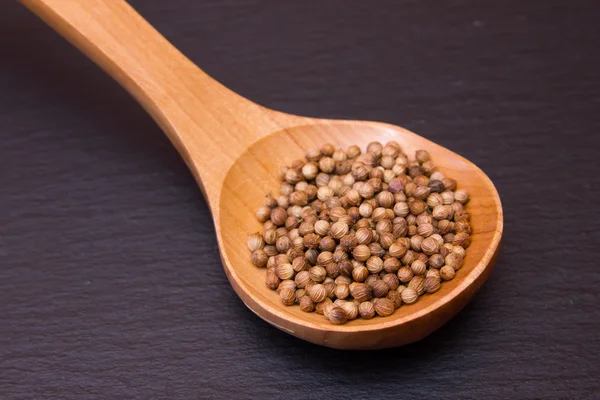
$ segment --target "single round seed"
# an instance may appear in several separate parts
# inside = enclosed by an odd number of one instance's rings
[[[431,255],[428,261],[428,264],[431,268],[438,269],[445,265],[445,262],[444,257],[439,254],[435,254]]]
[[[323,251],[328,251],[330,252],[335,250],[336,244],[335,240],[328,236],[324,236],[319,242],[319,249]]]
[[[277,250],[281,253],[284,253],[288,251],[292,244],[292,243],[291,239],[287,236],[281,236],[276,242],[276,246]]]
[[[374,317],[375,315],[375,308],[372,302],[368,301],[363,301],[365,302],[361,302],[358,308],[359,313],[362,318],[366,319],[370,319]]]
[[[309,269],[310,278],[314,281],[317,282],[323,282],[327,275],[325,268],[324,268],[320,266],[314,266]]]
[[[266,266],[266,265],[268,261],[268,256],[265,251],[259,249],[253,252],[251,257],[252,261],[252,262],[255,266],[262,267]]]
[[[314,284],[309,288],[308,293],[310,297],[313,302],[318,303],[322,302],[327,296],[327,292],[323,284]]]
[[[426,293],[433,293],[437,292],[440,288],[440,278],[438,277],[431,276],[426,278],[425,279],[424,284],[424,288]]]
[[[276,256],[279,253],[274,245],[266,245],[263,249],[263,250],[268,257]]]
[[[427,199],[431,191],[429,187],[425,186],[417,186],[417,187],[413,192],[412,196],[416,199],[421,201]]]
[[[403,243],[399,243],[397,242],[390,246],[388,251],[389,251],[390,256],[398,258],[403,257],[406,253],[408,249],[407,248]]]
[[[372,256],[383,257],[386,253],[384,249],[378,244],[380,243],[372,243],[368,246]]]
[[[348,320],[348,316],[344,310],[344,309],[340,307],[335,306],[328,310],[328,315],[327,315],[330,322],[334,324],[339,325],[344,323]]]
[[[411,304],[415,303],[418,299],[418,295],[417,291],[411,288],[407,287],[400,293],[401,295],[402,302],[407,304]]]
[[[349,287],[352,297],[357,300],[361,302],[365,301],[370,299],[372,294],[372,290],[370,286],[364,283],[352,283]]]
[[[326,265],[333,262],[333,254],[329,251],[323,251],[318,255],[317,259],[317,263],[321,265]]]
[[[359,282],[364,282],[368,276],[369,273],[367,268],[364,266],[360,266],[355,268],[352,270],[352,277],[354,281]]]
[[[430,224],[422,224],[417,227],[417,234],[426,238],[434,234],[435,232],[435,228]]]
[[[305,288],[308,283],[311,279],[310,275],[308,271],[301,271],[296,274],[294,280],[298,288]]]
[[[388,286],[383,280],[379,279],[374,281],[370,284],[373,294],[374,297],[379,298],[386,296],[389,290]]]
[[[314,311],[315,305],[315,304],[309,296],[306,295],[300,299],[300,301],[299,305],[301,310],[305,312],[310,312]]]
[[[415,154],[415,159],[421,164],[425,162],[430,160],[430,156],[428,152],[425,150],[417,150]]]
[[[442,280],[447,281],[452,280],[455,276],[455,270],[450,266],[446,265],[439,269],[440,273],[440,276]]]
[[[358,307],[355,303],[350,301],[346,301],[340,306],[345,312],[348,320],[352,320],[357,318],[358,314]]]
[[[279,285],[281,281],[277,275],[274,270],[267,270],[266,277],[265,281],[267,286],[268,287],[273,290],[276,290]]]
[[[414,276],[414,273],[411,268],[407,267],[401,267],[398,271],[397,276],[400,282],[405,283],[409,283]]]
[[[360,147],[355,145],[351,145],[346,151],[347,157],[352,159],[358,157],[361,153]]]
[[[391,257],[384,260],[384,270],[388,273],[396,273],[399,269],[401,265],[399,260],[395,258]]]
[[[381,166],[387,169],[391,169],[395,163],[394,157],[391,155],[387,155],[387,154],[383,156],[382,157],[380,161]]]
[[[414,289],[417,293],[418,295],[422,295],[425,291],[424,284],[425,278],[422,276],[414,276],[411,280],[408,285],[408,288]]]
[[[264,242],[262,235],[259,233],[255,233],[249,236],[247,244],[250,251],[253,252],[255,251],[263,248],[265,243]]]
[[[352,252],[353,256],[355,260],[363,262],[365,261],[371,256],[371,252],[368,246],[362,244],[355,247]]]
[[[282,290],[281,290],[279,294],[281,300],[284,305],[290,306],[294,304],[295,302],[295,290],[290,288],[286,288]]]
[[[332,156],[335,150],[335,148],[332,144],[328,143],[325,143],[320,149],[321,154],[325,156]]]
[[[377,274],[383,270],[383,260],[379,257],[375,256],[371,256],[366,262],[366,267],[370,274]]]
[[[387,233],[391,233],[393,228],[392,223],[389,219],[383,219],[379,221],[378,221],[376,225],[376,231],[378,234]]]
[[[331,227],[329,233],[332,238],[336,239],[340,239],[347,234],[348,234],[349,230],[349,229],[348,225],[344,222],[339,222],[339,221],[330,226]]]
[[[273,244],[276,242],[277,238],[277,233],[275,229],[266,229],[263,233],[263,240],[268,244]]]
[[[425,274],[427,265],[426,267],[426,263],[420,260],[415,260],[411,265],[412,272],[416,275],[421,275]]]
[[[466,204],[467,203],[469,199],[469,195],[467,191],[463,189],[459,189],[454,193],[454,197],[456,201],[462,204]]]
[[[429,238],[424,239],[421,244],[421,249],[423,253],[430,256],[438,252],[440,247],[438,242],[433,238],[429,237]]]
[[[463,263],[463,257],[459,254],[452,252],[445,257],[445,264],[451,267],[456,271],[458,270],[462,267]]]
[[[256,215],[257,219],[261,222],[265,222],[270,219],[271,213],[271,208],[266,206],[262,206],[264,207],[261,207],[257,210]]]
[[[346,299],[349,295],[350,294],[349,290],[349,286],[346,284],[338,284],[335,289],[335,296],[339,299]]]
[[[430,237],[434,239],[439,244],[437,245],[441,247],[444,243],[444,240],[440,234],[435,233],[430,236]]]
[[[373,197],[374,196],[375,190],[373,186],[368,183],[364,183],[360,188],[359,193],[363,198],[368,199]]]
[[[339,266],[338,263],[332,262],[327,264],[326,263],[325,269],[328,277],[333,279],[337,278],[340,274]]]
[[[275,267],[275,271],[278,277],[283,280],[290,279],[294,278],[294,270],[291,264],[287,263],[281,263]]]
[[[390,299],[386,298],[380,298],[375,302],[374,303],[374,307],[377,314],[383,317],[389,316],[393,313],[395,308],[394,304]]]
[[[331,226],[329,222],[325,220],[320,220],[315,223],[313,227],[314,231],[317,235],[323,236],[327,235],[328,232]],[[308,232],[311,233],[313,232]]]

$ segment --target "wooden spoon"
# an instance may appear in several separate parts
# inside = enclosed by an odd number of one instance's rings
[[[462,157],[403,128],[375,122],[317,119],[285,114],[262,107],[232,92],[208,76],[174,47],[124,1],[112,0],[23,0],[24,4],[100,66],[138,100],[161,127],[178,150],[194,175],[210,207],[213,217],[223,264],[231,285],[247,306],[264,320],[284,331],[313,343],[342,349],[368,349],[392,347],[420,340],[441,326],[465,306],[490,274],[500,246],[503,224],[501,203],[493,183],[478,167]],[[265,270],[252,266],[246,244],[248,234],[258,231],[261,226],[255,217],[255,211],[263,202],[265,193],[278,187],[278,168],[304,156],[306,150],[330,142],[344,149],[355,143],[364,149],[369,142],[397,140],[408,154],[418,149],[427,149],[443,173],[456,179],[472,195],[468,208],[472,216],[473,235],[464,266],[452,281],[443,283],[439,293],[424,296],[414,305],[403,305],[390,318],[358,319],[341,326],[333,325],[321,315],[301,312],[298,306],[288,307],[282,305],[277,294],[265,287]]]

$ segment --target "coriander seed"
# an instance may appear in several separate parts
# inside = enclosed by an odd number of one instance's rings
[[[352,278],[353,278],[355,282],[364,282],[368,276],[369,272],[367,268],[364,266],[360,266],[355,268],[352,270]]]
[[[361,302],[365,301],[370,300],[372,293],[372,289],[367,284],[363,283],[354,283],[349,286],[350,292],[353,298]]]
[[[463,263],[463,259],[462,256],[456,253],[452,252],[445,257],[445,264],[451,267],[456,271],[460,269],[461,268]]]
[[[445,281],[447,281],[452,280],[455,276],[455,270],[450,266],[446,265],[439,269],[441,279]]]
[[[324,301],[327,296],[327,292],[325,288],[322,284],[316,284],[311,286],[308,292],[310,299],[316,303],[320,303],[320,302]]]
[[[416,260],[412,262],[411,267],[412,270],[415,275],[421,275],[425,274],[427,266],[424,261],[418,260]]]
[[[441,282],[439,277],[431,276],[426,278],[425,277],[424,285],[424,289],[426,293],[433,293],[437,292],[440,288],[440,284]]]
[[[329,320],[334,324],[339,325],[345,323],[348,319],[348,317],[346,313],[343,308],[335,306],[329,310],[328,315]]]
[[[390,299],[386,298],[379,298],[374,301],[374,305],[375,311],[379,316],[385,317],[391,315],[394,311],[395,307],[393,302]]]
[[[370,285],[372,289],[373,295],[374,297],[379,298],[386,296],[389,291],[389,287],[388,286],[383,280],[379,279],[375,281]]]
[[[412,158],[404,153],[400,144],[371,142],[363,154],[358,146],[351,146],[345,151],[326,143],[319,149],[308,150],[303,160],[296,160],[279,169],[280,184],[279,195],[267,194],[255,215],[262,226],[262,232],[249,235],[247,243],[253,265],[266,268],[265,280],[267,287],[276,291],[283,305],[298,304],[302,311],[322,314],[335,325],[361,317],[366,319],[389,315],[403,303],[414,304],[422,294],[435,295],[443,281],[451,280],[463,265],[471,238],[471,217],[468,209],[469,193],[462,188],[457,190],[457,182],[438,171],[427,150],[418,150]]]
[[[365,261],[371,256],[371,252],[368,246],[362,244],[355,247],[352,252],[354,258],[358,261]]]
[[[357,318],[358,314],[358,307],[355,303],[350,301],[345,301],[341,306],[341,307],[344,311],[346,315],[348,320],[352,320]]]
[[[397,276],[400,282],[405,283],[409,283],[414,276],[414,273],[411,268],[407,267],[401,267],[398,271]]]
[[[300,301],[299,305],[301,310],[305,312],[310,312],[314,311],[315,305],[315,304],[311,299],[310,297],[305,295],[305,296],[300,299]]]
[[[295,290],[288,288],[284,288],[286,289],[281,290],[279,294],[280,296],[281,302],[285,305],[290,306],[294,304],[295,302]]]
[[[262,250],[257,250],[252,253],[252,262],[255,266],[259,267],[263,267],[267,264],[268,258],[267,254]]]
[[[415,303],[418,299],[418,294],[416,290],[412,288],[408,287],[400,292],[401,296],[402,302],[406,304],[411,304]]]
[[[376,312],[373,303],[369,301],[363,301],[365,302],[361,302],[358,308],[359,313],[362,318],[366,319],[370,319],[374,317]]]
[[[335,288],[335,297],[339,299],[345,299],[349,296],[350,292],[349,291],[349,286],[346,284],[338,284]]]

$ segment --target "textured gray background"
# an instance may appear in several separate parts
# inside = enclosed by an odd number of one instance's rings
[[[493,275],[470,305],[446,326],[420,343],[393,350],[349,353],[313,346],[272,328],[246,309],[230,288],[220,264],[211,217],[196,185],[172,146],[144,111],[104,73],[27,11],[10,0],[0,5],[0,399],[23,399],[368,398],[439,398],[600,399],[600,316],[598,307],[600,204],[600,5],[596,0],[416,1],[332,1],[134,0],[133,5],[190,58],[227,86],[266,106],[297,114],[385,121],[407,127],[469,158],[481,167],[497,185],[505,207],[505,244]]]

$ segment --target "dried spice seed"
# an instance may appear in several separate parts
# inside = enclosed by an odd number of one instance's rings
[[[402,302],[407,304],[411,304],[415,303],[418,299],[418,296],[417,291],[412,288],[407,287],[400,293],[401,295]]]
[[[305,296],[300,299],[300,301],[299,305],[301,310],[305,312],[310,312],[314,311],[315,307],[315,303],[312,301],[310,297],[305,295]]]
[[[445,265],[439,270],[440,272],[440,276],[442,280],[447,281],[452,280],[455,276],[455,270],[450,266]]]
[[[252,263],[258,267],[266,267],[265,285],[277,292],[283,305],[298,304],[302,311],[322,314],[334,324],[341,324],[359,317],[369,319],[376,315],[387,316],[403,304],[414,304],[422,294],[433,294],[439,291],[442,282],[453,279],[464,262],[472,231],[468,209],[469,193],[462,188],[457,190],[457,182],[438,171],[427,150],[418,150],[411,159],[395,141],[387,143],[371,142],[363,154],[358,146],[351,146],[344,151],[329,144],[307,151],[304,160],[297,160],[279,170],[280,195],[267,194],[255,213],[263,231],[250,234],[247,243]]]
[[[385,317],[391,315],[394,311],[395,307],[393,301],[387,298],[378,298],[373,302],[376,313],[380,316]]]
[[[370,319],[374,317],[376,312],[373,303],[369,301],[364,301],[366,302],[361,302],[358,308],[359,313],[362,318],[366,319]]]
[[[432,276],[425,278],[424,284],[424,288],[426,293],[433,293],[437,292],[440,288],[440,285],[441,281],[439,277]]]

